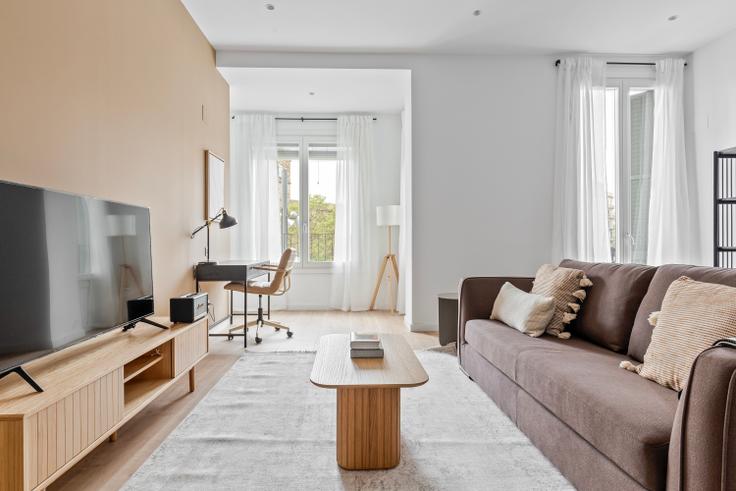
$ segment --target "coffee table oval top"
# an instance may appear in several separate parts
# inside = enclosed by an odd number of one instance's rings
[[[346,334],[337,334],[327,335],[320,338],[316,356],[310,377],[311,383],[324,388],[391,388],[414,387],[425,384],[428,380],[428,375],[405,339],[400,335],[379,333],[384,351],[384,358],[368,359],[370,358],[354,359],[350,357],[350,336]]]

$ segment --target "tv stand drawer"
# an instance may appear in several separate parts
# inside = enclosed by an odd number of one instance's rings
[[[24,429],[28,446],[24,451],[28,464],[27,473],[28,487],[33,488],[64,467],[121,421],[123,414],[123,370],[119,368],[36,413],[31,415],[25,420]]]
[[[174,338],[174,374],[177,376],[189,369],[208,353],[208,338],[207,323],[200,323],[191,326],[187,331]]]

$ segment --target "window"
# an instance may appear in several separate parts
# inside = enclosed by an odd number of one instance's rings
[[[281,230],[283,247],[294,247],[297,251],[297,261],[307,265],[317,265],[331,263],[334,259],[335,217],[335,209],[337,185],[336,148],[335,141],[324,137],[303,137],[278,143],[278,152]]]
[[[649,80],[638,80],[619,79],[610,81],[606,93],[606,173],[608,193],[608,223],[611,240],[612,259],[616,262],[627,262],[646,263],[648,222],[652,151],[654,93]]]

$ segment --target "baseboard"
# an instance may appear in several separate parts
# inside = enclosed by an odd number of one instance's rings
[[[411,323],[408,327],[411,332],[438,332],[438,326],[430,324],[418,323]]]

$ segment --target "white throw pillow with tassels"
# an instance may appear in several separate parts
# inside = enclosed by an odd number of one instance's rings
[[[570,338],[570,333],[565,331],[565,327],[576,318],[582,303],[586,297],[585,288],[593,285],[582,270],[561,267],[548,264],[544,264],[537,271],[531,293],[554,298],[555,310],[553,317],[546,329],[547,333],[562,339]]]

